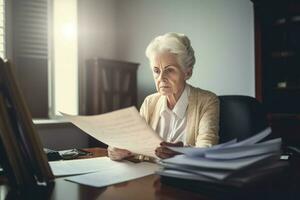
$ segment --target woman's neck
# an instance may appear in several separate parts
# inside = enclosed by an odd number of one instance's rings
[[[178,93],[170,95],[167,96],[167,105],[170,110],[172,110],[175,106],[177,102],[182,94],[185,88],[185,84]]]

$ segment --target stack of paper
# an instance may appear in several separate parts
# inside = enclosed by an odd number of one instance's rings
[[[157,173],[164,176],[214,182],[226,182],[231,183],[233,179],[236,183],[237,176],[240,182],[246,182],[254,172],[255,176],[264,172],[270,171],[271,167],[273,171],[276,169],[281,169],[286,163],[279,163],[281,144],[281,139],[279,138],[259,143],[257,143],[271,133],[271,129],[269,128],[245,140],[238,142],[234,140],[222,144],[216,145],[211,148],[171,147],[169,148],[183,154],[167,159],[163,160],[159,163],[164,167],[159,171]]]

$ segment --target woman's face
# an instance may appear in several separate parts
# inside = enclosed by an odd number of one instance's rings
[[[162,95],[169,96],[175,95],[174,96],[177,100],[180,96],[184,88],[186,79],[187,76],[178,63],[176,55],[168,52],[164,52],[166,53],[161,53],[156,55],[152,61],[151,65],[157,91]]]

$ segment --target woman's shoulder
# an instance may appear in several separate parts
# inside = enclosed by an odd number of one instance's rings
[[[196,87],[194,87],[190,85],[191,95],[194,96],[201,96],[201,98],[218,98],[218,96],[214,93],[211,91]]]
[[[155,109],[157,105],[158,105],[162,102],[160,100],[159,102],[161,95],[159,93],[155,93],[150,95],[149,95],[145,98],[140,110],[141,113],[144,113],[141,115],[147,116],[151,116]],[[148,119],[147,117],[146,122]]]
[[[199,106],[201,107],[205,107],[213,105],[217,106],[219,103],[220,102],[218,96],[214,93],[208,90],[203,90],[205,89],[198,88],[191,86],[191,90],[189,100],[192,106],[193,105],[197,107]]]
[[[145,103],[149,103],[158,101],[158,100],[161,96],[158,92],[156,93],[154,93],[147,96],[146,97],[144,100]]]

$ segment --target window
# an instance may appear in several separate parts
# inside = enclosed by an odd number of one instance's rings
[[[18,78],[22,91],[29,106],[33,118],[52,118],[57,116],[60,111],[74,114],[78,113],[78,108],[77,57],[77,0],[5,0],[10,5],[9,10],[11,18],[8,24],[12,30],[9,43],[12,55],[9,57],[15,66]]]
[[[77,51],[77,0],[54,0],[53,11],[53,56],[53,70],[52,77],[53,82],[52,95],[52,102],[53,102],[51,111],[52,117],[59,115],[59,111],[65,112],[71,114],[78,114],[78,69],[77,58],[78,60]]]
[[[32,115],[35,118],[47,118],[48,114],[49,96],[48,82],[49,78],[48,67],[51,61],[49,55],[49,47],[51,43],[49,43],[49,31],[51,14],[49,5],[51,1],[47,0],[10,0],[6,2],[11,4],[11,22],[6,24],[11,24],[11,38],[12,54],[11,59],[16,69],[18,79],[23,93],[27,102]]]

